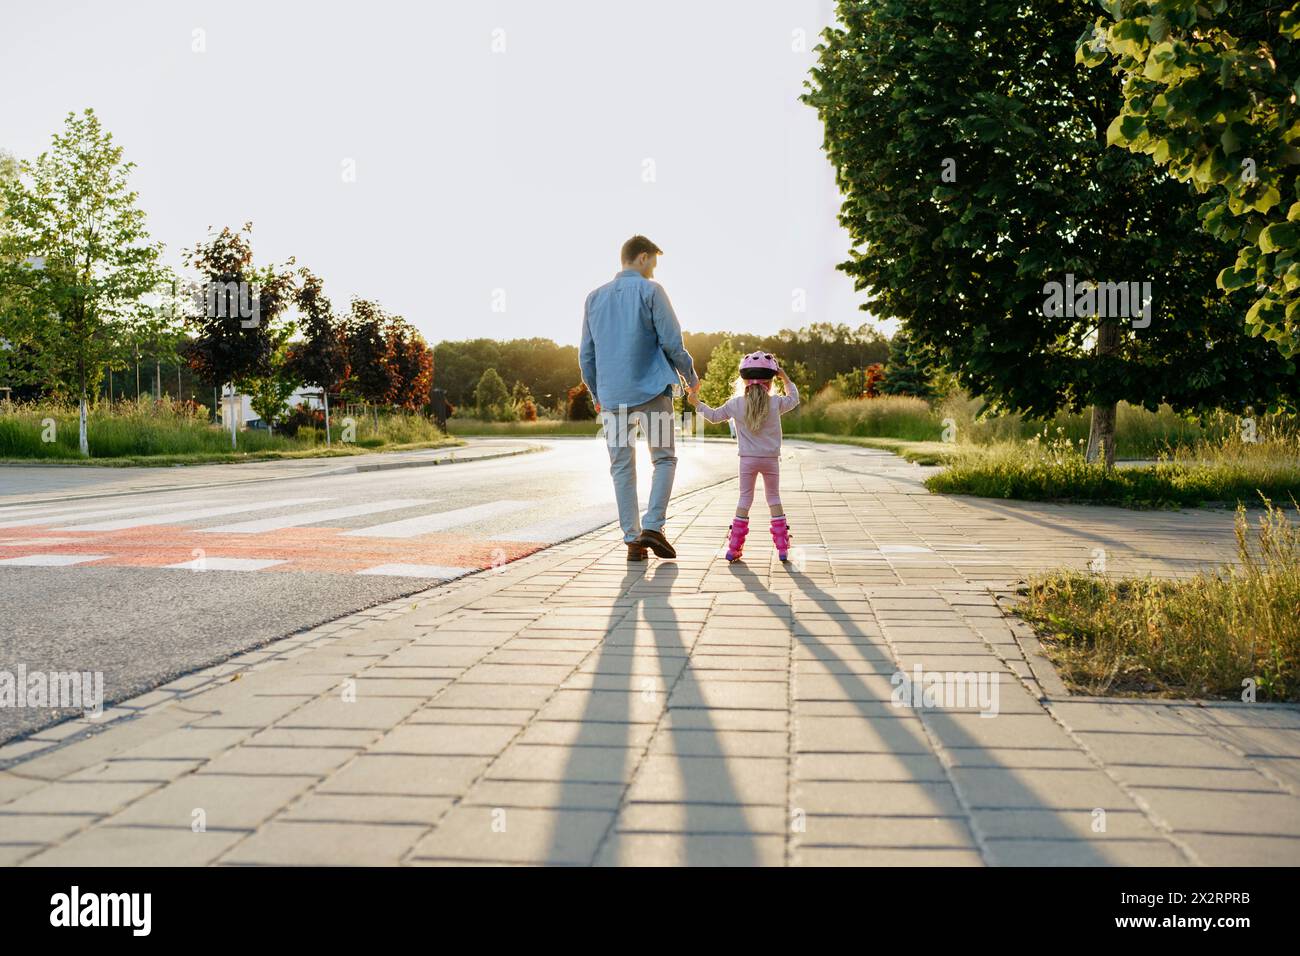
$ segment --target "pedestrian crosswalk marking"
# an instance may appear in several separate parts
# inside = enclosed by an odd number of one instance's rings
[[[258,533],[385,511],[393,510],[427,504],[426,500],[394,499],[383,502],[364,504],[317,510],[198,529],[205,533]]]
[[[212,571],[257,571],[268,567],[285,564],[286,560],[278,559],[256,559],[221,557],[213,557],[196,558],[195,560],[162,566],[168,569],[188,570],[201,572]]]
[[[505,499],[443,512],[418,516],[363,528],[354,529],[342,533],[348,536],[394,538],[408,538],[430,533],[445,531],[508,514],[533,506],[536,502]]]
[[[454,567],[420,564],[389,563],[357,571],[357,575],[370,575],[433,578],[448,580],[471,573],[480,569],[476,568]]]
[[[100,508],[90,510],[80,509],[72,509],[77,512],[74,516],[70,512],[60,511],[54,514],[44,514],[34,517],[26,516],[10,521],[0,515],[0,527],[5,528],[27,527],[53,524],[66,520],[70,517],[77,521],[81,521],[93,518],[107,518],[112,516],[157,511],[166,508],[182,508],[204,504],[203,499],[149,504],[141,502],[128,507]]]
[[[39,537],[37,538],[0,538],[0,547],[33,547],[45,545],[58,545],[78,542],[83,540],[77,537]]]
[[[103,554],[94,555],[74,554],[31,554],[15,557],[0,559],[0,565],[9,566],[42,567],[57,567],[74,565],[103,559],[110,556]]]
[[[249,511],[264,510],[330,500],[326,498],[313,497],[261,502],[252,502],[241,504],[161,513],[148,516],[58,527],[57,531],[111,531],[152,525],[175,524],[186,521],[192,521]]]

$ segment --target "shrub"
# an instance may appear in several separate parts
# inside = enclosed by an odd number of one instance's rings
[[[595,420],[596,414],[593,400],[585,382],[567,390],[566,418],[571,421],[580,421]]]
[[[482,373],[475,390],[476,408],[478,416],[485,420],[504,420],[505,409],[510,403],[510,394],[503,379],[494,368],[488,368]]]
[[[305,403],[299,403],[290,410],[283,418],[279,424],[278,429],[281,434],[292,436],[297,436],[302,428],[306,427],[317,428],[323,430],[325,421],[324,410],[312,408]]]
[[[1255,680],[1261,700],[1300,701],[1300,620],[1295,613],[1300,604],[1300,528],[1290,523],[1284,512],[1270,505],[1260,518],[1255,542],[1251,541],[1246,513],[1239,508],[1236,521],[1238,566],[1177,581],[1152,579],[1120,580],[1074,572],[1034,576],[1018,613],[1041,629],[1046,647],[1067,681],[1089,694],[1159,692],[1163,695],[1238,697],[1246,679]]]
[[[1256,503],[1261,499],[1284,500],[1300,497],[1300,440],[1282,439],[1254,444],[1227,439],[1218,444],[1205,442],[1178,451],[1151,465],[1106,469],[1101,462],[1086,463],[1079,439],[1072,443],[1063,430],[1050,445],[1039,441],[1001,443],[985,447],[964,445],[951,459],[947,470],[926,479],[926,487],[933,492],[1021,500],[1068,500],[1115,504],[1131,507],[1193,507],[1207,502]]]

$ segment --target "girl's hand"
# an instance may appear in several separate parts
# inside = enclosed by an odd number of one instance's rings
[[[697,406],[699,401],[698,394],[698,386],[694,389],[688,389],[685,396],[688,402],[693,406]]]

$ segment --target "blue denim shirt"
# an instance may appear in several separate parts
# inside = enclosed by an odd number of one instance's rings
[[[678,372],[691,387],[698,381],[691,357],[684,347],[680,325],[663,288],[631,268],[619,272],[613,280],[590,293],[585,303],[580,352],[581,375],[598,404],[612,411],[621,405],[638,406],[670,390],[678,380]]]

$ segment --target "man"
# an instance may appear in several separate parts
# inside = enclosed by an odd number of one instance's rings
[[[661,558],[676,558],[676,552],[662,532],[676,468],[672,402],[673,386],[683,379],[689,389],[699,385],[691,357],[685,349],[680,326],[662,286],[652,280],[661,249],[644,236],[635,235],[621,249],[622,270],[610,282],[593,291],[586,299],[580,349],[581,373],[602,418],[621,525],[630,561],[645,561],[648,548]],[[643,518],[638,519],[635,455],[637,429],[645,432],[654,468],[649,501]]]

